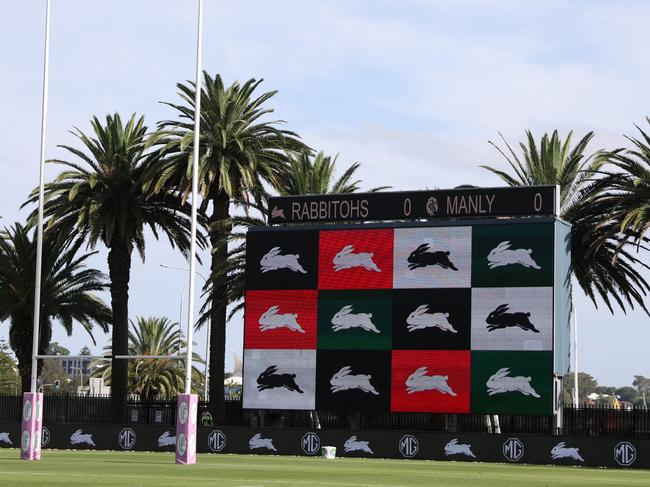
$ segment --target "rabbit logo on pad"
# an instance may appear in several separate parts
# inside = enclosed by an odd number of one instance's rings
[[[373,260],[374,253],[354,253],[354,245],[347,245],[333,257],[333,268],[335,272],[346,269],[352,269],[350,268],[360,267],[367,270],[377,272],[381,272],[381,269],[377,266]]]
[[[0,442],[7,443],[5,444],[13,445],[8,432],[0,432]]]
[[[171,431],[166,431],[158,437],[158,445],[159,447],[168,446],[172,446],[176,444],[176,435],[171,435]]]
[[[419,368],[408,377],[405,382],[408,394],[430,390],[436,390],[444,394],[448,394],[455,397],[457,395],[447,383],[448,376],[443,376],[437,375],[427,376],[428,369],[426,366]]]
[[[260,331],[264,332],[264,331],[281,328],[288,328],[289,330],[301,333],[306,333],[297,320],[298,315],[289,313],[285,314],[278,314],[279,306],[273,305],[268,308],[260,317],[258,321]]]
[[[439,266],[445,269],[450,269],[457,272],[458,270],[450,259],[450,251],[441,251],[429,252],[429,243],[425,243],[420,245],[411,253],[407,259],[409,263],[408,268],[412,270],[429,266]]]
[[[427,313],[428,309],[429,309],[427,305],[419,305],[414,311],[410,313],[406,320],[408,332],[416,330],[428,328],[436,328],[453,333],[457,333],[457,331],[448,320],[449,316],[449,313]]]
[[[262,438],[261,434],[259,432],[249,439],[249,450],[264,448],[273,451],[277,451],[273,444],[273,438]]]
[[[376,333],[381,333],[372,322],[372,313],[358,313],[356,314],[352,313],[354,307],[350,305],[345,305],[331,318],[332,330],[336,332],[343,329],[360,328],[366,331],[370,331]]]
[[[70,436],[70,443],[73,445],[77,444],[84,443],[91,446],[96,446],[93,440],[91,432],[86,434],[82,433],[82,429],[78,429]]]
[[[535,333],[540,333],[531,322],[529,318],[531,313],[529,312],[523,312],[507,313],[509,306],[508,304],[501,304],[489,314],[485,321],[488,323],[487,329],[491,332],[497,329],[501,329],[511,327],[518,327],[525,331],[531,331]]]
[[[469,457],[476,458],[471,449],[471,444],[462,444],[458,443],[458,439],[453,439],[447,443],[444,448],[444,452],[446,456],[457,454],[461,454]]]
[[[534,260],[531,255],[533,249],[510,249],[510,241],[503,241],[490,251],[487,257],[488,263],[488,267],[491,269],[508,265],[512,265],[519,264],[528,268],[541,269]]]
[[[509,368],[501,368],[487,380],[486,384],[488,393],[489,396],[509,392],[519,392],[526,396],[532,396],[536,398],[540,398],[540,396],[534,389],[530,383],[532,377],[525,377],[521,376],[513,377],[508,376],[510,372]]]
[[[269,271],[283,269],[287,269],[294,272],[299,272],[305,274],[307,273],[298,261],[299,257],[299,254],[289,254],[281,255],[281,247],[274,247],[264,255],[260,261],[261,269],[262,273],[265,273]]]
[[[284,388],[290,391],[294,391],[302,394],[303,392],[295,381],[296,374],[276,374],[278,367],[275,365],[271,365],[257,377],[258,386],[257,387],[259,391],[276,388]]]
[[[551,455],[552,459],[571,458],[579,461],[584,463],[584,460],[579,453],[579,448],[567,447],[565,442],[560,442],[551,449]]]
[[[362,451],[367,453],[374,454],[372,450],[369,445],[369,441],[364,441],[358,440],[355,434],[345,441],[344,446],[344,451],[347,452],[358,451]]]
[[[351,374],[352,370],[350,366],[344,366],[339,371],[334,374],[330,380],[330,388],[333,393],[346,390],[359,389],[366,393],[370,393],[378,396],[379,394],[370,382],[371,375],[367,374],[361,374],[355,375]]]

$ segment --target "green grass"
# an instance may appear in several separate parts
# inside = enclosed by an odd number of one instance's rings
[[[201,486],[206,485],[248,487],[309,486],[365,487],[470,486],[474,487],[536,486],[650,486],[650,471],[634,470],[611,470],[569,467],[535,466],[407,460],[357,459],[340,459],[330,460],[307,457],[236,455],[199,455],[197,464],[188,466],[175,465],[172,453],[81,451],[45,451],[42,460],[37,462],[20,461],[17,449],[0,449],[0,486],[66,486],[73,485],[96,486]]]

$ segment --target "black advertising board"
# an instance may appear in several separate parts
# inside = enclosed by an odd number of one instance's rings
[[[491,188],[474,188],[397,192],[387,192],[276,197],[269,198],[268,219],[270,224],[300,223],[338,221],[410,220],[439,218],[493,217],[534,215],[541,216],[558,216],[558,192],[555,186],[529,186],[525,187]]]
[[[634,438],[596,438],[573,436],[528,435],[515,433],[505,434],[480,434],[443,432],[346,430],[342,429],[313,430],[297,428],[256,428],[217,426],[197,428],[197,453],[256,454],[313,456],[320,455],[322,446],[335,446],[337,457],[384,458],[537,464],[616,468],[650,468],[650,440]],[[43,445],[43,457],[47,458],[49,449],[86,450],[148,451],[169,452],[175,450],[175,426],[76,424],[45,424],[42,431]],[[0,448],[19,448],[20,423],[0,424]]]

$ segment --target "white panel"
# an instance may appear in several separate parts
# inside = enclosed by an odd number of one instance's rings
[[[472,246],[471,237],[471,227],[437,227],[435,228],[416,228],[396,229],[394,235],[394,288],[458,288],[471,286],[471,250]],[[426,244],[426,248],[420,247]]]
[[[526,351],[530,350],[547,351],[552,349],[553,287],[531,287],[527,288],[472,288],[472,327],[471,346],[472,350]],[[507,305],[507,309],[503,305]]]
[[[316,350],[270,350],[250,349],[244,351],[243,407],[250,409],[303,409],[310,410],[315,409],[315,384]],[[275,366],[276,370],[266,374],[262,375],[270,366]]]

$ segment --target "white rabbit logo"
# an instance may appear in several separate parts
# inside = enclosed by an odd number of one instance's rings
[[[8,432],[0,432],[0,442],[2,442],[6,443],[10,445],[13,445]]]
[[[510,374],[509,368],[501,368],[487,380],[486,384],[488,393],[490,396],[508,392],[519,392],[526,396],[532,396],[536,398],[540,397],[530,383],[532,377],[525,377],[521,376],[513,377],[508,377],[509,372]]]
[[[428,309],[429,309],[427,305],[419,305],[414,311],[410,313],[406,320],[407,325],[407,330],[410,332],[417,330],[428,328],[436,328],[453,333],[457,333],[452,324],[448,322],[449,313],[427,313]]]
[[[567,447],[565,442],[560,442],[552,448],[551,453],[552,459],[571,458],[579,461],[584,463],[584,460],[579,453],[579,448]]]
[[[267,450],[277,451],[273,444],[273,438],[262,438],[260,433],[258,433],[249,439],[249,449],[251,450],[255,449],[264,448],[269,449]]]
[[[372,313],[358,313],[356,314],[352,313],[354,307],[350,305],[345,305],[331,318],[332,330],[336,332],[343,329],[360,328],[366,331],[370,331],[376,333],[380,333],[380,330],[376,328],[372,321]]]
[[[408,377],[405,382],[408,395],[416,392],[420,392],[428,390],[436,390],[444,394],[448,394],[452,396],[458,396],[447,383],[448,376],[443,376],[437,375],[427,376],[428,368],[425,366],[419,368]]]
[[[491,269],[502,266],[518,264],[528,268],[541,269],[534,260],[531,255],[533,249],[510,249],[510,241],[503,241],[490,251],[487,257],[488,263],[488,267]]]
[[[175,435],[171,435],[170,431],[166,431],[161,435],[159,436],[158,441],[158,445],[159,447],[166,446],[171,446],[175,445],[176,441],[176,437]]]
[[[299,254],[289,254],[281,255],[281,247],[274,247],[264,255],[260,261],[261,269],[262,273],[265,273],[269,271],[281,269],[287,269],[295,272],[299,272],[305,274],[307,273],[303,267],[299,264]]]
[[[335,255],[333,259],[333,267],[335,272],[345,269],[360,267],[370,271],[381,272],[381,269],[379,269],[372,259],[374,255],[373,253],[354,253],[354,245],[347,245]]]
[[[453,439],[447,443],[444,448],[444,452],[446,456],[457,454],[460,454],[474,458],[476,458],[471,449],[471,444],[464,444],[458,443],[458,439]]]
[[[346,390],[359,389],[364,392],[379,395],[379,394],[370,382],[371,376],[372,375],[366,374],[351,375],[351,366],[344,366],[336,373],[332,377],[330,381],[330,388],[332,392],[337,392]]]
[[[369,441],[364,441],[358,440],[356,435],[354,435],[344,442],[344,452],[361,451],[366,452],[371,454],[375,454],[372,450],[369,445]]]
[[[96,446],[92,438],[92,434],[88,433],[89,434],[83,434],[81,429],[78,429],[71,435],[70,440],[71,444],[76,444],[83,443],[87,444],[91,446]]]
[[[260,330],[265,331],[280,328],[288,328],[289,330],[301,333],[306,333],[297,320],[298,315],[289,313],[285,314],[278,314],[279,306],[273,305],[268,308],[260,317],[258,321]]]

